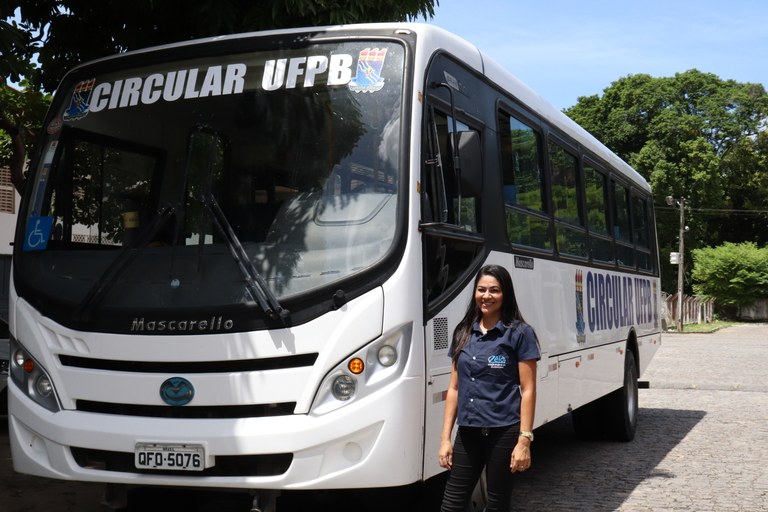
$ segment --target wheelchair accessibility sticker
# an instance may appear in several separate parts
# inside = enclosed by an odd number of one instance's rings
[[[46,249],[51,232],[54,218],[50,216],[39,216],[37,217],[30,217],[28,221],[24,240],[23,251],[29,251],[42,250]]]

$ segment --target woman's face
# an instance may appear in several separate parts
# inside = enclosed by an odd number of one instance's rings
[[[488,275],[484,275],[478,280],[475,291],[475,302],[481,313],[484,318],[491,318],[496,320],[500,317],[503,300],[503,295],[501,285],[495,277]]]

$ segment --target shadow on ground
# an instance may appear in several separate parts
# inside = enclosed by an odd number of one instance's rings
[[[518,476],[513,494],[513,510],[581,511],[604,512],[616,510],[641,482],[653,478],[671,478],[675,476],[657,470],[659,464],[705,416],[705,411],[640,408],[639,413],[639,426],[635,440],[629,443],[602,441],[583,441],[576,436],[569,417],[563,417],[536,430],[532,470]],[[7,423],[0,425],[0,450],[3,456],[0,469],[0,500],[3,512],[42,511],[56,512],[104,510],[99,506],[103,485],[45,479],[13,473],[9,452]],[[335,512],[393,510],[395,496],[408,499],[407,504],[398,503],[396,510],[426,512],[433,508],[420,501],[413,489],[378,492],[365,491],[340,497],[334,493],[288,494],[279,499],[279,512],[318,510]],[[250,495],[242,493],[213,493],[206,490],[147,488],[131,490],[129,494],[129,510],[146,512],[151,510],[197,512],[250,511]],[[442,493],[433,487],[431,491],[436,498]]]
[[[533,510],[562,511],[587,510],[591,512],[615,511],[641,482],[651,478],[673,478],[674,476],[658,470],[659,463],[684,439],[705,416],[705,411],[666,409],[640,409],[639,411],[639,425],[634,441],[627,443],[600,441],[582,441],[575,434],[569,417],[563,417],[537,430],[532,469],[518,477],[515,485],[513,510]]]

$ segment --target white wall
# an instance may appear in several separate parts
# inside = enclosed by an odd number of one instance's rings
[[[0,255],[12,255],[12,248],[11,244],[14,236],[16,223],[17,213],[12,214],[0,212]],[[20,201],[20,197],[18,193],[16,193],[15,200],[15,210],[18,212]]]

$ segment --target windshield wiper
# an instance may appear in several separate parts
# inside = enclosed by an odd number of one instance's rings
[[[169,219],[175,216],[176,210],[173,206],[168,205],[161,209],[148,225],[132,242],[125,246],[118,256],[105,270],[93,284],[84,298],[77,313],[76,318],[81,321],[87,321],[94,305],[100,304],[101,300],[112,287],[122,272],[129,267],[141,251],[137,250],[149,245],[166,225]]]
[[[216,227],[223,236],[232,255],[245,279],[246,284],[251,295],[265,313],[272,319],[285,323],[289,315],[289,311],[282,307],[275,295],[271,291],[266,282],[256,268],[220,207],[213,194],[209,190],[202,198],[202,203],[209,212]]]
[[[217,170],[221,170],[220,166],[223,152],[222,139],[215,130],[199,125],[192,131],[188,148],[187,163],[185,170],[185,188],[193,188],[189,182],[190,169],[200,172],[199,178],[202,189],[199,194],[200,200],[217,229],[225,239],[232,256],[235,260],[240,271],[245,279],[246,286],[250,294],[265,314],[272,320],[278,320],[285,324],[289,315],[289,311],[283,308],[249,257],[231,225],[218,203],[213,192],[213,181]],[[201,154],[195,159],[196,152],[192,149],[205,150],[205,146],[196,146],[196,135],[200,135],[203,144],[210,142],[207,161],[201,161],[206,165],[198,167],[192,166],[192,162],[199,162]],[[203,234],[201,229],[200,249],[202,247],[202,240]]]

